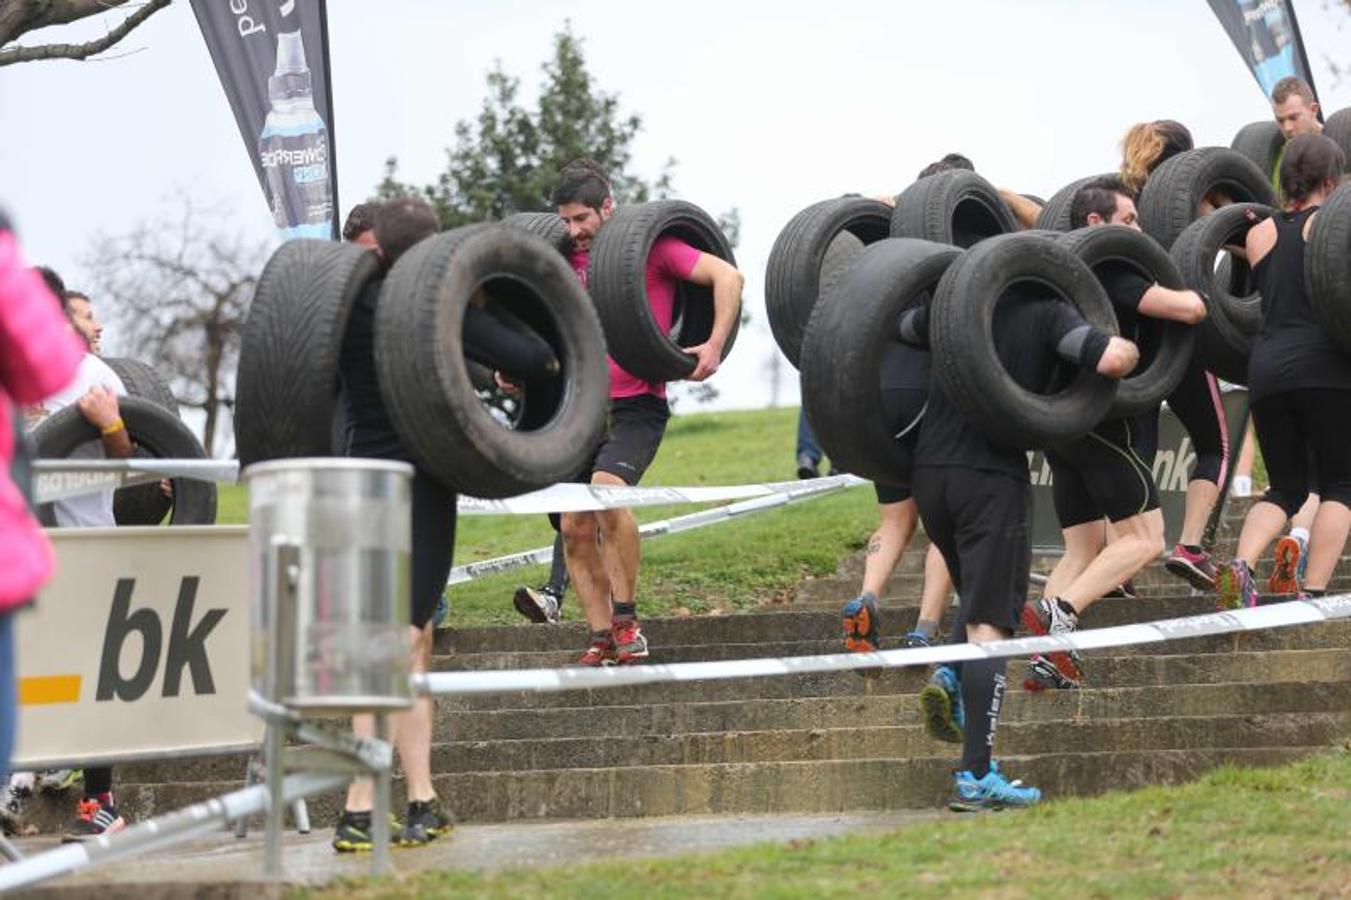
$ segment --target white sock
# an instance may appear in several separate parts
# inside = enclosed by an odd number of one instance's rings
[[[1303,546],[1307,546],[1310,538],[1310,532],[1306,529],[1302,527],[1295,527],[1290,530],[1290,536],[1296,539]]]
[[[1231,485],[1231,493],[1237,497],[1245,497],[1250,496],[1251,492],[1252,484],[1250,476],[1245,476],[1235,475],[1232,480]]]

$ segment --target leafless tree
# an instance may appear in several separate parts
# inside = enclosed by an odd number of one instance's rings
[[[258,276],[273,244],[231,229],[228,215],[218,209],[208,208],[184,193],[174,202],[172,212],[155,221],[140,224],[124,235],[95,237],[83,262],[94,279],[92,299],[106,321],[118,352],[155,366],[170,384],[180,404],[204,411],[203,446],[213,454],[221,412],[233,410],[234,384],[241,335]]]
[[[128,0],[0,0],[0,66],[37,60],[58,59],[84,60],[109,49],[156,12],[168,6],[171,0],[148,0],[128,5]],[[133,11],[110,26],[103,37],[83,43],[50,43],[34,45],[19,45],[12,43],[28,32],[51,26],[63,25],[110,12],[115,7],[125,7]]]

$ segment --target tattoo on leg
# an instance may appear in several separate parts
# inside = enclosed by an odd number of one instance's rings
[[[880,537],[875,535],[870,538],[867,547],[867,555],[875,555],[881,551],[882,541]]]

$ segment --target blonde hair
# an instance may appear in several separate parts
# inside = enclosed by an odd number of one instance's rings
[[[1173,120],[1157,120],[1152,122],[1138,123],[1130,128],[1121,142],[1122,158],[1120,177],[1133,194],[1139,194],[1150,174],[1160,163],[1178,153],[1193,149],[1193,141],[1188,128]]]

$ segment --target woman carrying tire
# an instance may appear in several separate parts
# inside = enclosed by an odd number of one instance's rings
[[[1323,595],[1346,541],[1351,519],[1351,450],[1345,440],[1345,423],[1351,415],[1351,356],[1339,349],[1311,308],[1305,281],[1304,248],[1319,207],[1336,188],[1346,159],[1339,147],[1323,135],[1303,134],[1289,141],[1279,169],[1286,210],[1249,230],[1246,241],[1247,254],[1261,293],[1261,323],[1248,366],[1254,423],[1271,485],[1245,519],[1235,560],[1220,571],[1217,583],[1222,609],[1257,605],[1257,593],[1251,572],[1257,560],[1306,501],[1312,476],[1322,489],[1322,501],[1313,522],[1306,592],[1314,597]]]
[[[1201,545],[1205,527],[1225,482],[1230,460],[1229,433],[1218,380],[1194,358],[1167,402],[1188,433],[1197,458],[1187,489],[1182,530],[1166,564],[1167,570],[1199,588],[1207,589],[1213,585],[1216,572],[1213,561]],[[1186,126],[1172,120],[1159,120],[1132,126],[1122,141],[1121,180],[1138,195],[1150,173],[1166,160],[1194,148],[1192,137]],[[1151,467],[1157,447],[1157,431],[1135,447],[1140,455]]]

